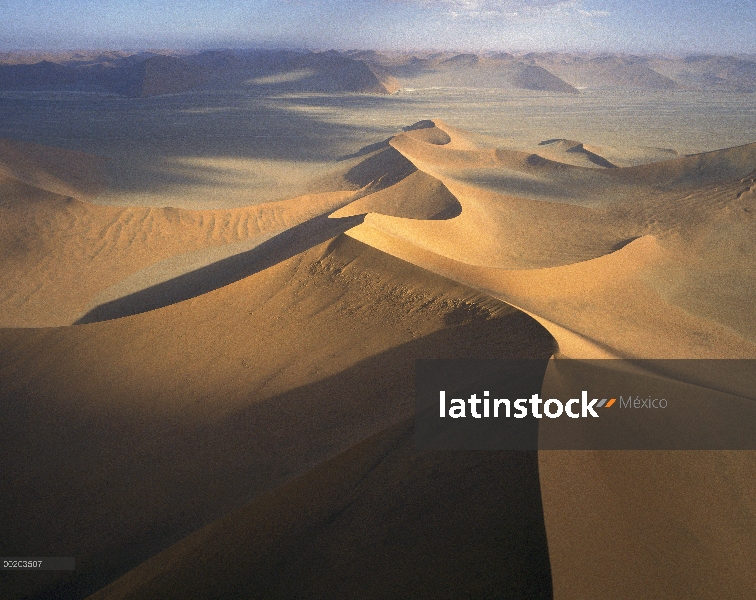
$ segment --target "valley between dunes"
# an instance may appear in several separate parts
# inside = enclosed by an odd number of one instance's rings
[[[97,204],[107,187],[104,162],[89,154],[0,139],[0,427],[3,443],[0,545],[5,556],[77,556],[74,572],[11,573],[0,582],[1,596],[11,598],[558,598],[748,598],[756,595],[752,566],[756,561],[756,451],[662,451],[415,452],[412,441],[414,360],[427,358],[756,358],[756,143],[691,156],[652,148],[604,148],[577,140],[551,139],[529,147],[463,131],[440,120],[424,120],[347,158],[297,197],[236,208],[203,209]]]

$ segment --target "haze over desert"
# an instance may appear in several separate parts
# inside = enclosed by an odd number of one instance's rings
[[[2,598],[266,598],[741,599],[756,597],[756,410],[753,369],[756,350],[756,58],[744,52],[675,54],[585,50],[503,51],[314,50],[257,48],[210,50],[10,50],[0,54],[0,435],[0,554],[4,557],[76,557],[73,571],[2,572]],[[538,423],[539,450],[423,450],[416,447],[415,362],[422,359],[536,360],[544,365],[543,394],[567,384],[562,366],[574,359],[642,371],[651,359],[675,359],[653,374],[661,390],[684,395],[690,411],[678,427],[711,431],[711,446],[694,449],[604,449],[589,440],[561,447],[555,422]],[[745,367],[730,379],[712,367],[714,359]],[[732,429],[754,445],[732,445]]]

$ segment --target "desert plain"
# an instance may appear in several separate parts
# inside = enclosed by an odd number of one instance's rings
[[[2,573],[0,593],[4,598],[749,598],[756,597],[756,451],[416,451],[413,444],[413,361],[424,358],[756,359],[756,62],[736,57],[651,58],[549,54],[515,55],[258,52],[2,55],[0,82],[0,435],[2,441],[0,547],[3,556],[76,556],[75,572]],[[753,389],[737,392],[753,403]]]

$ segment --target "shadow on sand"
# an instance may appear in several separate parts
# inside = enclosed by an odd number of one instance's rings
[[[251,249],[117,299],[97,306],[78,319],[75,324],[87,324],[129,316],[171,305],[209,292],[254,274],[292,257],[334,237],[361,223],[364,219],[364,215],[332,219],[324,214],[289,229]]]
[[[81,431],[84,437],[63,468],[73,474],[93,465],[109,465],[114,490],[125,481],[141,490],[144,503],[156,494],[181,507],[187,497],[201,505],[208,489],[213,489],[214,506],[204,506],[199,515],[184,509],[175,519],[146,522],[134,530],[117,530],[115,538],[77,558],[77,571],[37,573],[35,600],[72,600],[86,597],[223,513],[231,513],[210,527],[209,536],[187,554],[190,568],[181,556],[182,541],[179,545],[179,563],[162,573],[164,556],[152,583],[136,572],[136,597],[177,598],[493,598],[551,600],[551,573],[543,513],[536,452],[466,451],[417,452],[413,446],[414,363],[417,358],[500,358],[514,356],[546,358],[554,351],[554,339],[530,316],[517,312],[493,320],[481,316],[412,341],[362,361],[340,373],[252,404],[236,413],[202,427],[182,425],[165,435],[167,424],[157,421],[133,423],[116,416],[103,424],[114,430],[142,429],[154,433],[158,441],[149,460],[116,459],[116,466],[109,450],[111,434],[82,429],[76,420],[55,424],[62,432]],[[6,543],[30,538],[28,522],[18,521],[4,525]],[[260,489],[260,465],[265,465],[265,487]],[[301,456],[310,457],[311,469],[302,469]],[[76,514],[59,517],[77,523]],[[195,468],[206,460],[213,468]],[[80,510],[89,511],[90,498]],[[292,480],[292,474],[309,471]]]

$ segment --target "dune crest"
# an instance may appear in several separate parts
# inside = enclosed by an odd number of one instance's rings
[[[118,295],[118,289],[133,291],[142,284],[185,272],[188,262],[196,266],[248,250],[256,238],[288,229],[348,203],[354,196],[354,191],[328,192],[238,209],[197,211],[175,208],[103,206],[35,187],[13,178],[0,176],[0,199],[3,215],[0,225],[3,260],[0,264],[0,327],[45,327],[73,324],[96,303],[99,294],[111,301]],[[50,189],[78,192],[72,185],[38,168],[34,178]],[[141,271],[169,259],[160,275],[137,275]],[[206,255],[184,260],[174,258],[192,252]],[[96,190],[94,186],[76,181],[77,189]],[[119,283],[131,276],[132,284]],[[117,289],[106,292],[113,285]]]
[[[440,181],[421,171],[416,171],[395,184],[360,198],[331,214],[332,219],[370,213],[413,219],[438,219],[451,218],[459,214],[461,206],[457,200]]]
[[[669,340],[674,339],[674,357],[749,357],[756,351],[753,317],[734,319],[737,305],[714,301],[716,281],[734,281],[735,272],[752,273],[756,262],[748,249],[754,246],[747,205],[756,172],[756,144],[627,167],[570,164],[571,156],[604,160],[580,142],[559,139],[545,142],[548,158],[518,150],[465,141],[468,150],[455,148],[455,132],[443,129],[452,140],[442,146],[402,132],[389,142],[421,171],[439,179],[461,204],[461,214],[446,221],[402,219],[374,212],[347,234],[409,261],[492,294],[538,319],[560,342],[561,353],[575,357],[601,356],[646,357],[669,355]],[[706,240],[727,226],[739,239],[726,250]],[[753,294],[751,288],[736,295],[743,299]],[[719,276],[712,275],[719,265],[728,265]],[[694,274],[713,273],[707,278]]]

